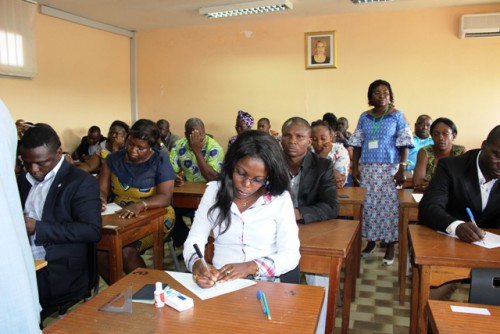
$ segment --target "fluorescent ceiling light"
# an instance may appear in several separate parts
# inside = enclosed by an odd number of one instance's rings
[[[374,3],[383,2],[392,2],[396,0],[352,0],[350,1],[354,4]]]
[[[252,14],[267,13],[279,11],[283,11],[289,9],[293,9],[293,4],[288,0],[266,0],[262,1],[258,1],[225,5],[211,7],[199,8],[199,14],[207,16],[209,18],[221,18],[233,16]]]

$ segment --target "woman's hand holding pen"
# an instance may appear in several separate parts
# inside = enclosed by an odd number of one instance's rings
[[[192,271],[193,273],[193,279],[200,287],[204,288],[208,288],[213,287],[215,283],[219,280],[221,275],[219,271],[214,267],[208,264],[207,265],[207,269],[199,258],[193,265]],[[208,267],[208,272],[207,270]]]

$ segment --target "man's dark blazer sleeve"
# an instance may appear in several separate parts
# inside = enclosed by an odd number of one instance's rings
[[[313,153],[309,152],[304,159],[299,187],[298,202],[298,208],[302,216],[305,223],[328,220],[336,218],[338,213],[338,202],[336,184],[335,178],[333,172],[333,163],[331,160],[322,158]]]

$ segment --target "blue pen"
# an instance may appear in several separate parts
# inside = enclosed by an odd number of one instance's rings
[[[474,222],[474,225],[478,228],[477,224],[475,220],[471,210],[469,209],[471,208],[466,208],[466,210],[472,222],[473,224]],[[485,244],[483,240],[482,244]]]
[[[259,289],[257,292],[257,297],[261,304],[262,310],[263,308],[263,313],[266,314],[267,314],[265,305],[264,303],[263,294]]]

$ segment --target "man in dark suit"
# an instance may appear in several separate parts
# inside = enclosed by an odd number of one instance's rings
[[[286,121],[282,128],[282,145],[286,158],[291,178],[292,197],[294,201],[295,212],[297,222],[302,223],[308,223],[318,221],[322,221],[335,218],[338,213],[338,202],[335,178],[333,172],[333,165],[332,161],[318,156],[309,150],[311,143],[311,128],[309,124],[306,120],[299,117],[293,117]]]
[[[93,176],[66,162],[62,155],[61,143],[57,134],[51,127],[45,124],[39,124],[27,130],[20,143],[20,152],[27,172],[20,175],[18,183],[31,249],[35,259],[47,260],[47,267],[37,272],[37,279],[40,303],[44,309],[87,297],[89,292],[89,261],[93,261],[94,243],[101,238],[101,206],[98,182]]]
[[[288,165],[291,180],[290,185],[295,211],[295,218],[298,223],[311,223],[335,218],[338,213],[338,203],[336,183],[333,171],[333,161],[317,156],[308,149],[311,144],[311,126],[304,118],[294,117],[286,121],[282,128],[282,145]],[[325,288],[325,295],[328,297],[329,277],[325,275],[306,274],[306,280],[309,285],[321,286]],[[323,333],[325,327],[327,302],[325,297],[316,333]]]
[[[500,174],[500,125],[497,125],[489,134],[486,140],[482,144],[480,150],[472,150],[460,156],[440,160],[433,177],[419,205],[419,219],[425,224],[434,229],[455,235],[460,239],[467,242],[473,242],[481,240],[484,236],[481,228],[500,228],[500,186],[497,181]],[[478,226],[473,223],[466,212],[466,208],[470,208]]]
[[[90,127],[88,131],[87,136],[82,137],[80,145],[76,148],[72,155],[72,159],[83,161],[88,161],[94,153],[95,154],[100,143],[107,139],[101,135],[101,131],[99,127],[94,125]]]

